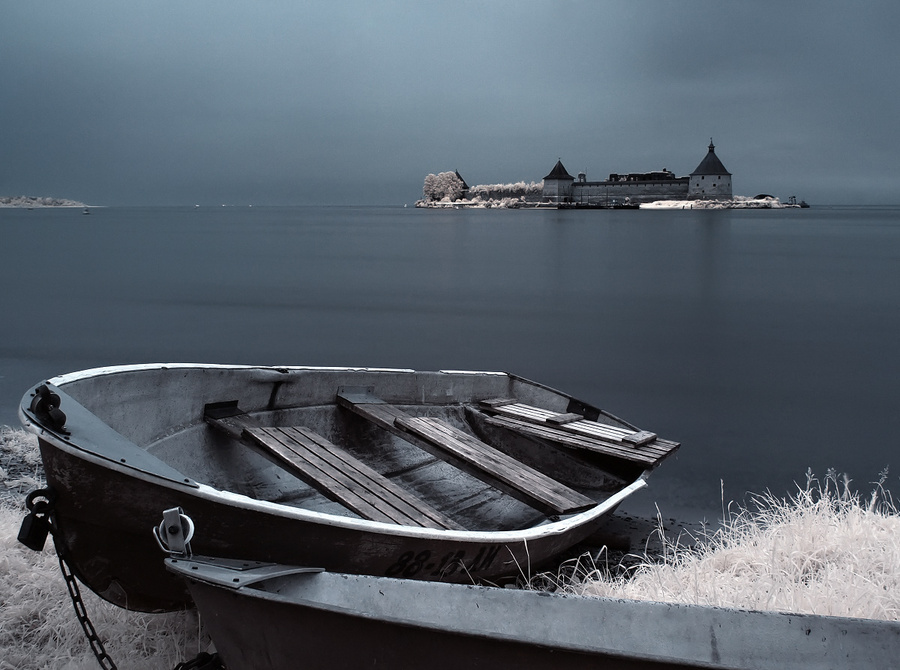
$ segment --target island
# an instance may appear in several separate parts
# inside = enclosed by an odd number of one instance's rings
[[[0,207],[21,208],[36,208],[57,207],[84,208],[88,207],[85,203],[67,199],[51,197],[25,196],[0,196]]]
[[[752,197],[732,195],[732,176],[715,153],[715,146],[710,138],[707,153],[695,170],[688,175],[680,177],[666,168],[648,172],[610,173],[606,179],[590,181],[584,172],[572,177],[559,159],[541,182],[468,186],[458,171],[426,175],[423,191],[423,198],[415,203],[416,207],[429,208],[505,208],[596,209],[711,209],[803,207],[805,203],[797,204],[794,196],[785,204],[774,196],[762,195]]]

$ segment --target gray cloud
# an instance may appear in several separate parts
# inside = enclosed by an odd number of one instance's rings
[[[712,135],[740,193],[796,194],[816,202],[897,202],[893,150],[898,144],[898,94],[892,84],[898,52],[891,30],[900,24],[897,3],[873,2],[852,6],[837,2],[751,3],[592,2],[316,3],[160,3],[138,7],[97,0],[78,3],[19,3],[7,8],[0,29],[1,193],[53,195],[109,204],[190,204],[194,202],[304,203],[309,202],[400,203],[416,199],[425,173],[458,168],[471,184],[540,179],[560,156],[569,168],[600,178],[608,172],[668,168],[682,175],[696,167]]]

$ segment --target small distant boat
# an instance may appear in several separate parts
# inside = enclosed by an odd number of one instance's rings
[[[617,600],[514,589],[333,573],[316,569],[188,557],[165,558],[166,568],[185,581],[222,661],[229,670],[293,670],[301,660],[304,669],[383,667],[395,670],[454,670],[471,667],[524,670],[668,669],[799,670],[878,668],[895,667],[900,654],[900,622],[752,611],[662,603]]]
[[[507,373],[334,368],[156,364],[104,368],[62,375],[36,387],[24,397],[19,413],[26,428],[37,434],[48,485],[52,489],[55,536],[78,579],[116,606],[145,611],[177,610],[191,604],[186,588],[154,560],[147,531],[159,510],[182,506],[204,529],[197,553],[280,563],[322,566],[329,570],[422,580],[495,582],[543,565],[595,532],[624,499],[645,486],[648,474],[680,446],[548,387]]]
[[[87,215],[91,214],[90,208],[86,207],[83,210],[82,215]]]

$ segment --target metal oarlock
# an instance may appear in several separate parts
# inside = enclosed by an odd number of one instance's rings
[[[191,557],[190,541],[194,533],[194,525],[192,520],[186,515],[180,506],[163,511],[163,520],[158,527],[153,527],[153,534],[163,552],[171,556],[182,557]]]

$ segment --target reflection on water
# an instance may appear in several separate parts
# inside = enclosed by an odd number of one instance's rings
[[[822,474],[831,466],[865,483],[891,462],[892,442],[900,423],[893,401],[900,396],[900,362],[895,341],[900,324],[896,276],[900,251],[900,212],[895,208],[758,211],[431,211],[379,208],[279,208],[119,209],[93,209],[91,218],[65,210],[0,210],[5,252],[0,274],[4,323],[0,336],[0,423],[16,424],[15,404],[31,383],[53,374],[96,365],[156,361],[345,365],[507,370],[561,388],[685,445],[675,461],[664,464],[631,509],[651,512],[656,501],[665,516],[717,514],[721,479],[728,498],[741,498],[745,490],[788,490],[810,467]]]

